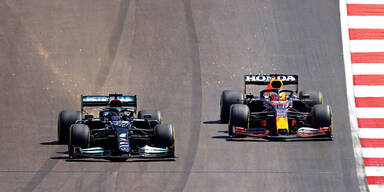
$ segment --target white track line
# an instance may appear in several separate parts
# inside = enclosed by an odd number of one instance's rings
[[[362,150],[359,137],[359,132],[356,115],[355,100],[353,84],[352,67],[350,54],[349,39],[348,19],[347,14],[346,0],[339,0],[341,32],[342,34],[343,52],[346,83],[346,91],[348,104],[347,108],[349,113],[349,121],[351,128],[351,134],[354,153],[356,164],[356,168],[357,178],[360,190],[362,192],[368,191],[365,175],[364,164],[362,156],[363,153]],[[384,27],[384,21],[383,23],[383,29]]]
[[[384,139],[384,128],[362,128],[358,129],[360,130],[360,138],[377,138]]]
[[[349,28],[384,28],[384,16],[348,16],[348,24],[347,24]],[[349,42],[349,39],[348,40]]]
[[[384,97],[384,86],[354,86],[355,97]]]
[[[347,0],[347,3],[350,4],[384,4],[384,1],[382,0]]]
[[[352,64],[353,74],[384,74],[384,63],[376,64],[377,63],[373,64]],[[384,45],[383,46],[384,48]]]
[[[384,40],[351,40],[350,43],[350,48],[351,52],[384,52]],[[384,17],[383,18],[384,20]]]
[[[362,148],[362,153],[363,157],[370,158],[384,158],[384,148]]]
[[[357,112],[357,117],[360,118],[384,118],[384,108],[356,108]]]

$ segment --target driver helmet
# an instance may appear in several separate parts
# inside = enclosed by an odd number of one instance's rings
[[[281,80],[277,79],[272,79],[269,84],[268,83],[267,89],[283,89],[283,82]]]
[[[123,105],[123,103],[118,99],[114,99],[110,101],[110,104],[109,102],[110,107],[122,107]]]

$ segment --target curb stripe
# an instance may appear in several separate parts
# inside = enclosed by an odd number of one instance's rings
[[[384,97],[355,97],[356,108],[357,107],[384,107]]]
[[[359,118],[357,119],[359,128],[384,128],[384,118]]]
[[[353,79],[354,85],[384,85],[384,75],[353,75]]]
[[[349,16],[384,16],[384,5],[380,4],[347,4],[347,12]]]
[[[351,59],[352,63],[384,63],[384,52],[362,52],[358,53],[351,53]],[[384,20],[384,17],[383,18]]]
[[[364,158],[364,165],[367,166],[384,166],[384,158]]]
[[[377,148],[381,147],[380,148],[384,147],[384,139],[376,139],[366,138],[362,138],[360,139],[361,145],[364,149],[364,147],[369,148]]]
[[[350,40],[373,40],[384,39],[384,29],[349,29],[349,34]]]
[[[367,181],[368,185],[384,185],[384,176],[367,176]]]

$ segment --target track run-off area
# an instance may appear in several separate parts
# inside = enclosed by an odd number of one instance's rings
[[[356,160],[360,143],[373,144],[368,136],[356,140],[357,122],[350,121],[350,104],[347,100],[351,89],[347,89],[346,79],[364,88],[368,73],[365,67],[354,62],[346,72],[343,57],[346,41],[342,41],[341,3],[333,0],[237,0],[158,0],[154,1],[132,0],[69,0],[65,1],[39,0],[0,0],[0,85],[2,90],[0,94],[0,191],[233,191],[256,191],[351,192],[365,190],[363,163]],[[68,161],[67,147],[57,143],[57,116],[62,109],[80,109],[80,95],[103,95],[118,92],[137,95],[139,109],[160,109],[166,123],[174,124],[176,135],[176,161],[129,160],[125,162],[113,162],[91,159]],[[283,73],[299,75],[299,90],[319,90],[324,94],[325,102],[333,108],[335,140],[271,141],[248,139],[240,141],[228,141],[227,125],[219,122],[219,103],[221,91],[227,89],[241,90],[243,85],[243,75],[251,73]],[[347,43],[353,55],[368,52],[380,52],[380,47],[376,46],[370,51],[359,27],[349,27],[358,42]],[[357,114],[360,119],[370,110],[381,109],[357,106]],[[363,98],[372,96],[356,95],[356,104],[367,105]],[[377,129],[370,125],[363,130]],[[369,183],[374,180],[367,177]]]

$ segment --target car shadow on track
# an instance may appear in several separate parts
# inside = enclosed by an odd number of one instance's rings
[[[218,136],[213,136],[210,138],[217,139],[222,139],[227,141],[228,142],[305,142],[324,141],[332,141],[332,139],[326,138],[298,138],[282,139],[278,139],[256,138],[250,137],[234,138],[227,135],[216,135]],[[218,131],[218,133],[229,133],[226,131]]]
[[[227,124],[225,123],[224,123],[219,120],[214,120],[216,121],[206,121],[202,123],[204,124]]]
[[[64,145],[62,144],[57,141],[50,141],[48,142],[41,142],[40,145]]]

